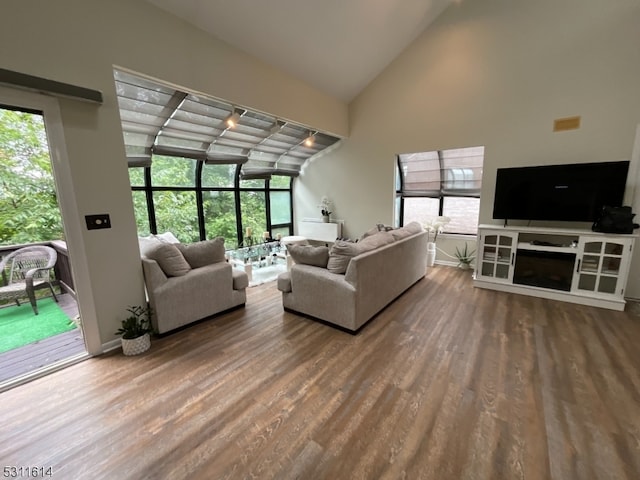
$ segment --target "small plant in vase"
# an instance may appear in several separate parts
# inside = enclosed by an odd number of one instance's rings
[[[331,210],[332,206],[332,202],[327,196],[323,196],[319,205],[317,206],[321,209],[322,219],[323,217],[323,222],[328,223],[330,220],[330,216],[332,212]]]
[[[130,315],[124,320],[122,320],[121,326],[116,332],[116,334],[122,335],[121,341],[124,355],[135,355],[143,353],[150,348],[150,335],[153,331],[150,319],[151,309],[141,306],[134,306],[127,309]]]
[[[458,267],[462,269],[469,269],[471,264],[475,258],[475,249],[470,251],[466,242],[463,249],[456,247],[455,257],[457,258],[458,262]]]
[[[427,258],[427,266],[433,266],[435,262],[436,252],[436,243],[438,234],[443,232],[444,227],[452,220],[448,217],[444,216],[439,216],[425,223],[424,226],[428,233]],[[431,236],[433,233],[433,240],[431,240]]]

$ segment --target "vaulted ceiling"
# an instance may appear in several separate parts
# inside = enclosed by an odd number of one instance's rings
[[[221,40],[272,65],[341,100],[349,102],[358,94],[448,6],[457,0],[279,0],[260,1],[251,0],[147,0],[151,3],[210,33]]]

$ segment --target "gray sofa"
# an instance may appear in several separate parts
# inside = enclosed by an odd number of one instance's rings
[[[402,228],[387,232],[380,232],[364,239],[351,247],[356,255],[349,259],[345,274],[331,272],[332,258],[328,260],[328,269],[321,266],[321,262],[302,263],[294,257],[297,263],[293,265],[290,271],[282,274],[278,277],[277,286],[282,293],[283,306],[286,310],[301,313],[321,320],[353,333],[411,286],[425,276],[427,268],[426,257],[428,236],[419,224],[415,223]],[[338,248],[348,248],[339,241],[332,247],[332,253]]]
[[[152,311],[151,320],[156,333],[165,333],[193,322],[245,304],[248,278],[246,273],[233,269],[231,265],[224,260],[224,242],[217,239],[191,244],[165,244],[155,245],[143,252],[142,261],[146,289],[150,306]]]

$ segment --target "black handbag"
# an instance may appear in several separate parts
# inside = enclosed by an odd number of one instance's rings
[[[639,228],[640,225],[633,223],[634,214],[629,206],[616,207],[604,206],[601,211],[600,215],[592,225],[592,230],[596,232],[620,234],[631,234],[635,228]]]

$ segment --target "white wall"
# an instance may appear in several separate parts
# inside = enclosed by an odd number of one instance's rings
[[[632,210],[636,215],[634,218],[634,223],[640,223],[640,123],[636,129],[636,135],[631,159],[633,168],[631,168],[629,173],[630,179],[628,183],[634,183],[633,188],[628,187],[625,196],[633,189],[633,195],[625,199],[625,205],[632,205]],[[640,270],[640,237],[635,243],[634,252],[630,269],[630,280],[627,286],[626,296],[633,299],[640,300],[640,279],[638,279]],[[635,235],[640,234],[640,230],[634,230]]]
[[[86,263],[90,281],[89,289],[95,300],[95,312],[83,311],[83,315],[96,316],[103,344],[111,340],[127,306],[141,303],[143,299],[142,276],[137,245],[135,223],[113,77],[113,66],[117,65],[194,90],[343,136],[348,133],[346,105],[219,41],[141,0],[62,0],[53,2],[21,1],[3,2],[0,35],[0,64],[3,68],[103,91],[104,104],[100,106],[64,99],[60,104],[73,187],[79,210],[76,218],[65,217],[66,221],[84,225],[84,214],[110,213],[112,229],[88,231],[82,227],[80,239],[69,239],[73,255],[73,242],[83,245],[87,255],[74,261]]]
[[[336,216],[345,220],[346,235],[358,236],[376,222],[392,223],[394,156],[400,153],[482,145],[486,147],[480,222],[491,223],[496,168],[505,166],[622,160],[630,159],[636,127],[640,119],[640,2],[633,0],[606,2],[599,0],[484,0],[460,2],[452,6],[387,68],[349,107],[350,136],[337,151],[308,165],[300,179],[296,192],[297,218],[317,216],[316,201],[324,194],[331,196],[336,206]],[[583,117],[580,130],[552,133],[554,119],[574,115]],[[640,288],[640,275],[632,271],[630,288]],[[447,248],[445,238],[437,246]]]

